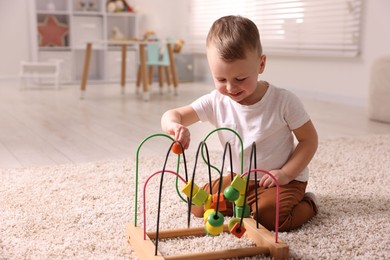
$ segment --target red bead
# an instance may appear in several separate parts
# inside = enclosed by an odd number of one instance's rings
[[[182,153],[182,149],[180,143],[176,142],[172,145],[171,150],[172,152],[176,154],[180,154]]]
[[[241,226],[240,225],[239,221],[238,223],[236,223],[230,231],[232,234],[239,238],[241,238],[246,231],[245,227]]]

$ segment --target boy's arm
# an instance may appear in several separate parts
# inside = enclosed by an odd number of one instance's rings
[[[293,132],[298,141],[298,143],[294,151],[289,159],[281,169],[277,170],[270,171],[277,179],[280,185],[284,185],[287,184],[296,178],[299,174],[309,163],[313,157],[317,149],[318,145],[318,136],[313,124],[310,120],[297,129],[293,130]],[[271,178],[268,178],[265,174],[260,181],[260,186],[269,187],[275,186]]]
[[[199,117],[193,108],[189,105],[169,110],[164,113],[161,119],[161,126],[163,131],[170,135],[176,140],[181,142],[184,148],[184,149],[188,149],[190,142],[190,133],[187,127],[188,126],[195,123],[199,121]]]

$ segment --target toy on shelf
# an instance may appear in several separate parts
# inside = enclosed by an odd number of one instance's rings
[[[124,0],[108,0],[106,4],[106,9],[108,13],[129,12],[134,12],[133,8]]]
[[[204,140],[199,144],[195,159],[195,163],[191,179],[189,179],[187,171],[187,163],[184,150],[180,142],[174,141],[170,136],[163,134],[152,135],[143,140],[136,151],[135,207],[134,222],[126,225],[126,234],[129,242],[140,259],[217,259],[252,256],[261,254],[270,255],[275,259],[288,259],[289,252],[288,245],[278,239],[279,211],[279,185],[276,179],[268,172],[260,169],[256,169],[256,145],[253,143],[248,172],[243,173],[243,165],[242,140],[238,134],[229,128],[218,128],[208,134]],[[229,232],[238,238],[245,236],[254,241],[257,246],[233,249],[226,249],[209,252],[177,255],[173,256],[163,256],[158,249],[159,239],[178,238],[192,236],[217,236],[223,232]],[[247,202],[247,196],[249,180],[253,175],[256,182],[258,172],[271,176],[276,184],[276,202],[275,235],[258,223],[258,221],[250,217],[250,208]],[[143,195],[143,229],[137,226],[139,166],[139,155],[141,147],[148,141],[156,137],[166,137],[172,141],[165,159],[162,169],[149,176],[144,184]],[[168,230],[159,230],[163,183],[163,179],[167,173],[176,176],[176,186],[180,180],[183,184],[181,191],[186,197],[185,199],[176,187],[179,197],[188,204],[187,221],[187,228]],[[206,141],[208,137],[217,131],[231,131],[236,135],[241,144],[241,173],[236,175],[231,174],[231,184],[222,191],[222,180],[226,154],[230,156],[230,167],[232,168],[232,156],[230,143],[226,143],[222,159],[222,166],[220,170],[211,163]],[[146,187],[149,181],[160,174],[160,182],[157,215],[156,232],[147,232],[146,213]],[[209,191],[204,190],[197,185],[195,180],[198,158],[200,153],[208,170]],[[204,227],[190,227],[190,219],[191,209],[193,205],[204,207]],[[219,182],[218,191],[213,195],[211,185],[211,172],[213,168],[219,175]],[[226,209],[227,203],[233,203],[233,216],[228,224],[224,224],[225,218],[221,212]],[[169,156],[171,152],[177,155],[177,165],[176,171],[166,169]],[[181,156],[183,158],[184,172],[184,177],[179,174]],[[257,188],[255,194],[257,202]],[[252,160],[255,164],[252,169]],[[259,213],[255,212],[256,219]]]

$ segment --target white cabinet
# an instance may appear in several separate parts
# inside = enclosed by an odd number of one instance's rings
[[[91,58],[89,77],[91,81],[111,82],[120,80],[121,60],[120,47],[116,44],[109,44],[114,35],[113,30],[119,30],[124,38],[130,39],[139,37],[138,30],[138,18],[137,14],[130,12],[120,12],[110,13],[106,11],[107,0],[36,0],[29,2],[31,13],[31,35],[32,61],[44,62],[54,60],[61,60],[60,79],[61,83],[78,83],[81,79],[84,63],[85,48],[87,42],[93,42],[93,50]],[[131,81],[135,80],[137,61],[137,48],[128,48],[127,59],[127,78]]]
[[[107,74],[107,78],[110,82],[111,81],[119,82],[121,78],[121,72],[120,68],[122,63],[122,52],[119,50],[111,50],[113,51],[108,51]],[[136,74],[135,74],[138,62],[137,62],[136,58],[135,51],[129,50],[126,55],[126,74],[127,80],[133,80],[136,78]]]

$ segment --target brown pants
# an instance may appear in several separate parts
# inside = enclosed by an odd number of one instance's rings
[[[279,231],[287,231],[298,228],[308,221],[317,214],[317,208],[314,202],[308,197],[304,197],[307,182],[293,181],[286,185],[280,186],[279,221]],[[276,204],[276,187],[268,188],[258,187],[257,191],[258,195],[258,219],[259,223],[269,230],[275,230]],[[251,213],[252,217],[256,217],[255,186],[255,181],[251,180],[248,186],[248,193],[247,195],[248,203],[251,208]],[[203,217],[204,211],[203,206],[192,206],[191,212],[198,217]],[[231,177],[230,174],[223,177],[221,194],[224,190],[231,182]],[[226,216],[232,216],[233,212],[232,203],[228,203],[226,211],[221,211],[222,214]],[[219,185],[219,179],[212,181],[212,192],[217,194]],[[202,186],[205,191],[210,192],[209,184]]]

